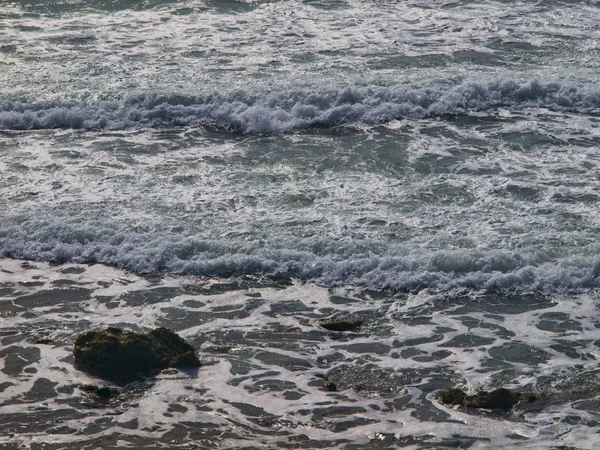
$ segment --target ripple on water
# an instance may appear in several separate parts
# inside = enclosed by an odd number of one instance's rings
[[[530,431],[541,423],[567,424],[582,433],[599,422],[595,408],[599,387],[596,379],[597,329],[585,310],[596,310],[593,295],[565,297],[436,294],[363,291],[349,288],[327,289],[305,284],[277,285],[252,281],[158,277],[145,279],[99,265],[63,267],[37,263],[35,267],[21,266],[18,261],[2,260],[6,289],[0,301],[2,305],[24,298],[32,298],[11,313],[11,324],[2,328],[0,356],[7,381],[1,384],[7,429],[3,444],[49,443],[46,435],[58,436],[62,445],[81,440],[92,443],[119,436],[121,447],[126,442],[153,446],[198,444],[234,448],[245,443],[286,448],[405,446],[473,445],[477,442],[511,445],[513,433],[528,437],[533,449],[539,443]],[[115,390],[114,397],[100,397],[82,386],[105,384],[73,369],[71,351],[74,338],[85,330],[116,326],[142,331],[161,325],[174,327],[199,350],[203,365],[197,373],[169,369],[140,382]],[[435,399],[437,391],[458,387],[472,392],[506,386],[537,394],[543,400],[503,414],[478,412],[465,422],[464,415],[475,413],[443,407]],[[352,315],[364,323],[357,331],[331,332],[318,324],[324,319]],[[62,284],[49,288],[55,280],[77,281],[77,285]]]

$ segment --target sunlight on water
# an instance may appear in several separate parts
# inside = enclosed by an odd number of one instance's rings
[[[598,448],[598,315],[600,196],[598,52],[597,2],[377,1],[96,0],[35,2],[15,1],[0,5],[0,266],[0,448],[345,448]],[[169,369],[103,397],[83,385],[104,383],[74,368],[73,348],[77,335],[109,326],[144,332],[161,325],[177,331],[194,346],[204,366],[197,371]],[[508,408],[484,409],[440,403],[438,394],[453,387],[470,394],[506,387],[522,400]],[[330,331],[326,321],[349,320],[351,331]]]

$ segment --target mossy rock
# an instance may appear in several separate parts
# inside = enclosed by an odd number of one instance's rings
[[[75,364],[77,368],[91,375],[122,385],[137,380],[141,376],[150,375],[152,372],[170,367],[200,367],[200,362],[194,353],[194,349],[179,336],[166,328],[158,328],[146,334],[136,333],[115,328],[108,328],[102,331],[92,331],[77,337],[74,348]]]
[[[320,326],[330,331],[344,332],[347,331],[358,331],[363,324],[363,321],[355,317],[343,317],[341,318],[322,320],[318,322]]]
[[[499,409],[504,410],[508,410],[521,401],[525,403],[536,401],[535,395],[530,393],[525,394],[519,393],[505,388],[501,388],[490,392],[480,391],[473,395],[467,395],[464,391],[457,389],[450,389],[439,394],[437,398],[442,404],[463,406],[469,408]]]

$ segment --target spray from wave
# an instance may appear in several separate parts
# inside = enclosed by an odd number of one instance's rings
[[[542,107],[560,110],[591,111],[600,107],[600,90],[590,86],[577,87],[558,83],[542,83],[535,81],[520,83],[509,81],[485,84],[466,83],[451,87],[410,88],[352,87],[340,90],[290,91],[271,92],[263,95],[246,93],[224,94],[216,93],[204,96],[141,94],[130,95],[119,101],[102,101],[94,103],[68,100],[52,100],[29,103],[11,101],[0,98],[0,130],[65,129],[110,130],[178,126],[211,126],[244,133],[276,133],[316,126],[375,125],[401,119],[419,119],[438,116],[466,114],[506,107],[517,109],[531,107]]]

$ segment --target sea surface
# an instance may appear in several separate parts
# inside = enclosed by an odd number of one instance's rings
[[[15,0],[0,2],[0,449],[160,449],[239,448],[442,449],[447,448],[600,449],[600,1],[278,0]],[[173,329],[195,346],[203,365],[198,371],[167,370],[123,388],[118,397],[104,401],[81,387],[105,383],[73,367],[72,345],[79,334],[109,326],[144,332],[161,325]],[[468,409],[441,404],[436,398],[442,389],[457,388],[473,393],[502,387],[535,394],[538,400],[506,411]],[[330,332],[320,321],[348,316],[364,321],[358,331]]]

